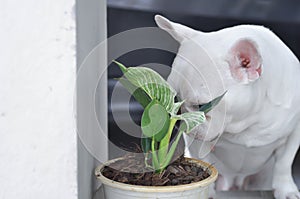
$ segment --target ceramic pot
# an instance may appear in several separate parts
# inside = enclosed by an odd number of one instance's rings
[[[123,158],[119,158],[117,159],[111,160],[104,164],[96,168],[95,173],[98,179],[102,182],[104,191],[105,199],[171,199],[208,199],[209,185],[213,183],[217,179],[218,173],[216,169],[211,165],[207,163],[200,160],[190,158],[186,158],[190,163],[195,163],[203,168],[208,168],[210,176],[204,180],[184,185],[168,186],[145,186],[133,185],[122,183],[117,182],[107,178],[103,176],[101,172],[103,167]]]

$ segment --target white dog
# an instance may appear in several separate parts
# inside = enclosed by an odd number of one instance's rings
[[[204,33],[170,21],[160,16],[156,16],[155,19],[158,26],[173,36],[180,44],[177,56],[174,61],[168,81],[177,91],[180,97],[186,100],[183,107],[184,111],[198,110],[199,105],[206,103],[226,90],[228,91],[222,101],[226,108],[226,116],[224,107],[220,104],[212,112],[207,114],[208,118],[205,124],[191,133],[197,139],[191,145],[192,136],[185,136],[185,142],[190,145],[189,152],[191,156],[199,158],[202,146],[200,140],[210,143],[218,140],[213,151],[207,156],[208,161],[215,164],[220,174],[216,187],[221,190],[238,189],[255,187],[261,189],[272,188],[276,199],[300,199],[300,195],[291,174],[291,167],[300,142],[300,65],[298,60],[288,47],[271,31],[261,26],[247,25],[242,25],[224,29],[214,32]]]

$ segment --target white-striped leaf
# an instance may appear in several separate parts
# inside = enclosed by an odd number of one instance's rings
[[[174,103],[174,105],[171,114],[172,112],[172,116],[177,114],[180,108],[184,102],[185,101],[180,101],[182,102],[178,102]]]
[[[196,112],[187,112],[180,115],[176,116],[178,119],[183,120],[184,123],[181,124],[180,129],[180,130],[186,132],[184,133],[188,133],[196,127],[204,122],[205,122],[206,118],[204,112],[198,111],[194,111]]]
[[[158,101],[164,107],[165,107],[168,113],[172,113],[173,108],[174,104],[174,99],[176,95],[176,92],[158,73],[151,69],[143,67],[129,67],[124,74],[127,79],[134,85],[139,88],[140,88],[146,92],[149,97],[153,100],[154,99]]]

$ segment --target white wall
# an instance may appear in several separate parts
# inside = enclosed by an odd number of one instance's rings
[[[108,156],[107,129],[107,77],[106,73],[107,59],[105,39],[106,39],[106,0],[76,0],[77,34],[77,99],[77,118],[78,140],[78,181],[79,185],[78,194],[79,199],[90,199],[94,196],[96,189],[100,186],[94,175],[94,169],[100,162],[102,163],[107,160]]]
[[[18,199],[53,198],[58,199],[63,198],[73,199],[77,198],[77,150],[74,109],[76,63],[75,50],[75,29],[74,8],[75,0],[29,0],[25,1],[15,0],[1,0],[0,5],[0,159],[0,199]]]

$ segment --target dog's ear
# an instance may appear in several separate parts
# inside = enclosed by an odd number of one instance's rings
[[[195,30],[183,25],[176,23],[170,21],[164,17],[160,16],[161,15],[156,15],[155,18],[156,23],[158,26],[160,28],[166,31],[167,32],[175,39],[180,43],[181,42],[185,39],[188,38],[188,39],[190,38],[198,32]]]
[[[262,59],[258,48],[256,43],[253,41],[249,39],[242,39],[233,44],[228,53],[228,60],[232,77],[239,82],[243,83],[247,83],[252,82],[256,80],[261,76],[262,72]]]

